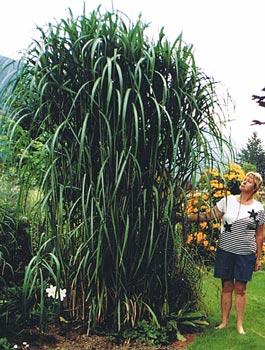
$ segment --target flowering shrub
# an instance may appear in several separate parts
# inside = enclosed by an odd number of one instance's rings
[[[246,175],[240,165],[229,163],[226,170],[222,175],[217,169],[209,169],[203,172],[198,185],[198,190],[189,193],[186,208],[186,213],[188,214],[201,212],[206,213],[222,198],[230,194],[235,194],[239,192],[239,185]],[[216,250],[218,237],[219,236],[220,222],[214,221],[208,222],[198,222],[191,225],[191,231],[187,236],[186,243],[187,247],[194,257],[197,258],[205,263],[211,263],[213,260],[214,254]]]

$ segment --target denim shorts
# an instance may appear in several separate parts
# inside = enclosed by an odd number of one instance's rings
[[[255,267],[256,256],[255,252],[249,255],[240,255],[225,251],[221,249],[217,249],[215,260],[214,277],[220,278],[224,280],[235,280],[245,282],[250,281]]]

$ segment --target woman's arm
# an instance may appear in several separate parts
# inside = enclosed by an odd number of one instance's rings
[[[209,221],[213,219],[217,220],[221,220],[221,219],[224,214],[215,206],[209,212],[201,213],[199,212],[195,214],[189,214],[188,217],[187,215],[188,221],[194,222],[199,221],[197,222]]]
[[[264,224],[263,224],[259,226],[258,227],[256,233],[256,246],[257,244],[256,258],[255,271],[257,271],[260,269],[261,265],[262,252],[264,236]]]

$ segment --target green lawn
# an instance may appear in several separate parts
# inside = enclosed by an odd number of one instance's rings
[[[223,330],[215,330],[214,326],[218,324],[220,317],[219,301],[220,297],[220,280],[213,278],[211,273],[206,275],[203,288],[204,297],[204,301],[208,312],[210,324],[210,328],[197,338],[187,349],[206,350],[239,350],[243,349],[260,350],[265,349],[265,271],[261,271],[254,274],[252,281],[248,283],[247,298],[247,302],[244,326],[247,335],[239,335],[236,330],[235,325],[235,310],[233,306],[230,318],[230,323],[227,329]]]

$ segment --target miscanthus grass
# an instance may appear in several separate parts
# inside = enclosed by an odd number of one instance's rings
[[[175,211],[180,209],[187,188],[201,168],[208,167],[224,153],[224,140],[220,128],[223,119],[218,113],[218,104],[213,81],[196,66],[191,46],[184,43],[180,35],[173,43],[169,43],[162,29],[156,42],[148,39],[145,34],[147,26],[139,19],[135,24],[115,13],[102,14],[98,9],[88,16],[69,17],[40,30],[42,39],[34,42],[20,65],[17,79],[11,96],[7,98],[6,109],[13,122],[10,128],[11,139],[18,127],[28,131],[29,141],[21,151],[19,165],[23,180],[22,191],[27,191],[33,177],[40,193],[40,208],[42,223],[34,232],[34,256],[26,270],[23,291],[26,309],[27,301],[36,295],[40,298],[41,310],[44,310],[45,288],[47,282],[57,288],[66,287],[69,317],[87,322],[88,328],[105,325],[120,330],[125,326],[134,326],[139,319],[148,318],[158,323],[168,312],[180,309],[187,304],[196,305],[199,285],[195,267],[187,263],[183,264],[185,251],[175,249]],[[44,151],[41,168],[36,177],[36,169],[28,159],[32,148],[41,143]]]

